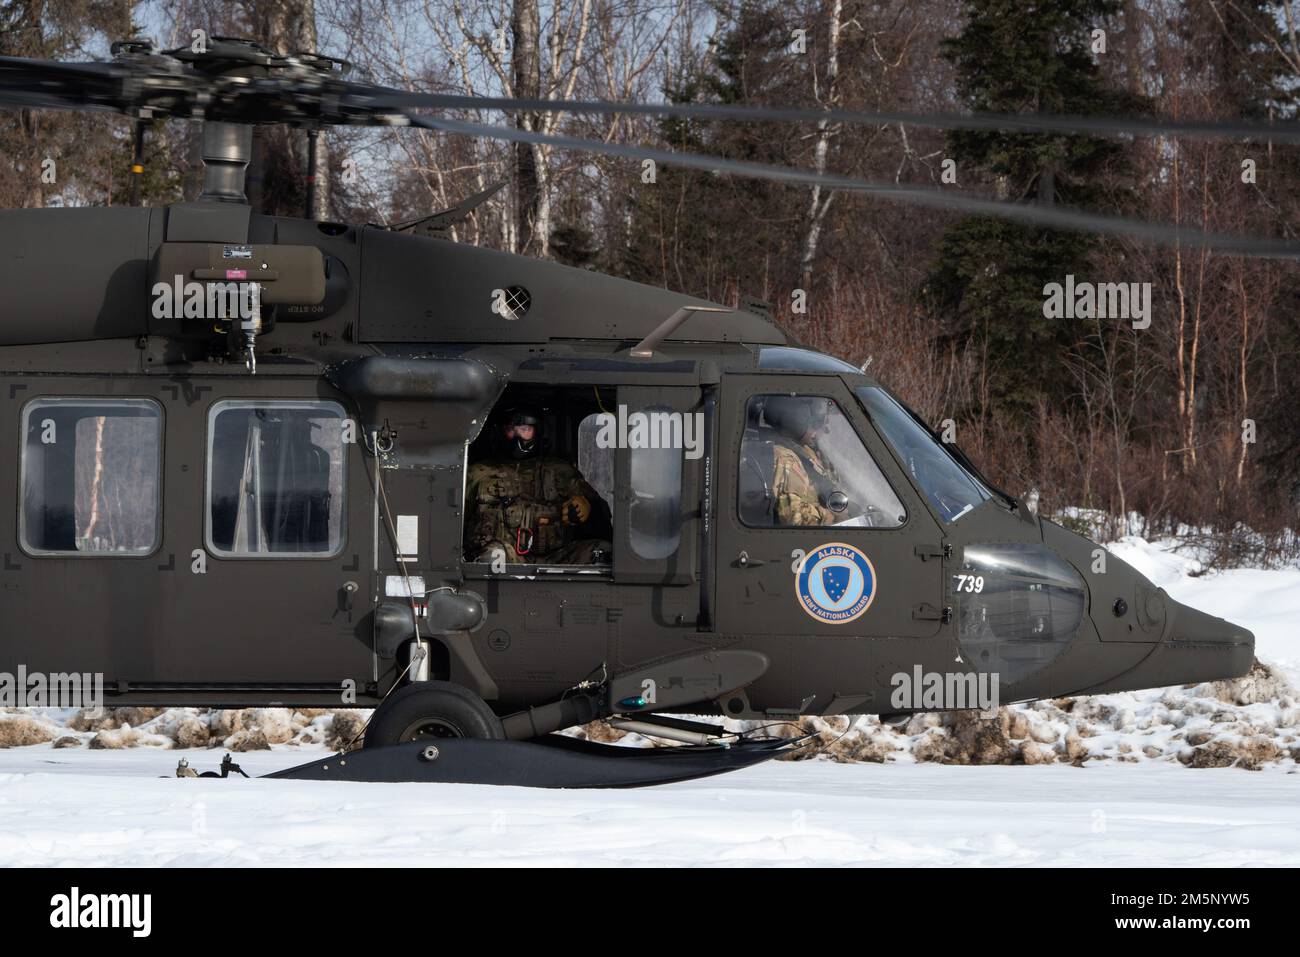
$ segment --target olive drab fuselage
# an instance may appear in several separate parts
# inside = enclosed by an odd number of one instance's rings
[[[502,714],[559,700],[580,683],[662,665],[658,692],[687,702],[692,677],[674,672],[672,661],[744,650],[764,665],[738,687],[702,684],[696,699],[675,709],[752,717],[905,712],[890,701],[898,673],[999,671],[1003,701],[1206,680],[1244,673],[1254,655],[1250,632],[1180,605],[1113,555],[1097,570],[1098,546],[992,493],[958,514],[935,470],[949,469],[928,446],[901,451],[901,426],[875,406],[877,382],[841,361],[799,347],[758,307],[694,313],[644,357],[632,349],[683,307],[711,304],[607,276],[400,231],[261,216],[236,203],[200,202],[157,208],[0,211],[0,445],[10,455],[0,480],[0,645],[0,671],[103,673],[108,703],[250,706],[376,704],[404,672],[412,616],[431,647],[430,674],[468,687]],[[891,511],[887,522],[831,520],[823,485],[855,479],[830,472],[813,481],[799,455],[755,459],[748,402],[773,394],[832,399]],[[286,276],[255,338],[257,374],[245,368],[239,332],[151,310],[151,290],[172,271],[208,276],[230,258]],[[704,449],[695,457],[629,447],[594,451],[580,443],[584,419],[613,403],[631,410],[668,410],[702,417]],[[475,463],[476,440],[513,393],[546,405],[553,465],[505,482],[509,469]],[[552,504],[574,488],[598,497],[612,528],[609,562],[554,563],[566,527]],[[535,528],[538,548],[497,570],[474,549],[522,524]],[[805,521],[750,522],[747,497],[775,494]],[[533,479],[556,486],[524,500]],[[638,679],[625,700],[655,692]]]

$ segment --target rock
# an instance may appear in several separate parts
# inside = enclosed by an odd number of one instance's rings
[[[883,763],[899,749],[882,736],[876,739],[860,732],[851,732],[838,738],[830,747],[823,749],[821,753],[826,755],[838,763]]]
[[[115,729],[103,729],[96,733],[89,743],[89,749],[108,749],[113,750],[126,748],[134,746],[140,737],[139,732],[127,726]]]
[[[1193,768],[1218,768],[1236,766],[1248,770],[1260,770],[1262,765],[1278,759],[1282,752],[1270,738],[1258,736],[1235,743],[1224,739],[1215,740],[1194,750],[1189,763]]]
[[[269,750],[270,745],[264,733],[259,729],[245,729],[236,732],[225,740],[224,747],[230,751],[239,752],[246,752],[258,750]]]
[[[1000,707],[995,718],[987,719],[981,718],[979,712],[967,710],[953,712],[950,717],[945,744],[945,761],[952,764],[975,765],[1010,764],[1018,755],[1020,749],[1010,740],[1009,733],[1011,721],[1009,709]]]
[[[75,736],[67,735],[56,738],[53,742],[52,747],[57,749],[77,747],[81,746],[81,740]]]
[[[260,730],[265,736],[267,741],[272,744],[282,744],[291,741],[294,735],[294,729],[291,722],[292,712],[286,708],[265,708],[255,710],[250,721],[245,721],[245,727]]]
[[[1142,749],[1142,753],[1149,758],[1159,758],[1162,754],[1161,750],[1157,747],[1153,745],[1147,745]]]
[[[596,720],[578,728],[578,736],[590,741],[600,743],[613,743],[627,736],[628,732],[613,727],[604,720]],[[352,716],[351,712],[336,712],[334,716],[334,725],[330,734],[331,747],[338,751],[359,729],[361,724],[351,725]],[[339,734],[340,719],[350,726],[346,734]],[[332,743],[338,736],[343,739],[338,745]]]
[[[1284,697],[1296,697],[1297,692],[1282,675],[1256,659],[1247,675],[1236,679],[1208,683],[1205,687],[1208,693],[1221,701],[1239,705],[1246,705],[1271,701]]]
[[[943,763],[945,756],[945,736],[940,729],[932,729],[912,745],[911,753],[917,762],[928,762]]]
[[[179,722],[174,731],[173,737],[177,747],[185,749],[209,747],[210,738],[209,728],[195,716],[187,716]]]
[[[219,741],[227,738],[234,733],[243,729],[242,710],[217,710],[210,713],[209,726],[211,737]]]
[[[69,730],[84,732],[115,729],[121,725],[116,716],[117,709],[99,709],[97,715],[90,709],[83,708],[79,710],[68,723]]]
[[[143,725],[163,714],[165,709],[159,708],[125,707],[114,709],[119,726],[128,725],[133,728],[139,728]]]
[[[1046,723],[1038,723],[1031,726],[1030,735],[1034,741],[1041,744],[1054,744],[1059,738],[1058,732],[1050,725]]]
[[[1030,726],[1028,716],[1021,710],[1017,709],[1010,712],[1010,717],[1008,729],[1008,737],[1015,740],[1020,740],[1029,736],[1030,732]]]
[[[1089,757],[1089,750],[1084,746],[1082,738],[1076,730],[1072,729],[1065,737],[1065,757],[1073,763],[1080,764]]]
[[[1194,768],[1215,768],[1230,767],[1239,760],[1239,755],[1228,741],[1217,741],[1195,748],[1191,753],[1190,760],[1185,763]]]
[[[1265,764],[1281,759],[1282,751],[1272,739],[1263,735],[1257,735],[1243,741],[1239,747],[1241,758],[1240,766],[1248,770],[1259,770]]]
[[[909,737],[926,733],[929,729],[939,727],[941,723],[940,715],[933,713],[914,714],[908,721],[903,733]]]
[[[1189,745],[1196,747],[1206,744],[1213,739],[1214,735],[1211,731],[1203,729],[1199,729],[1187,733],[1186,740]]]
[[[1177,690],[1171,688],[1164,693],[1160,699],[1160,703],[1166,707],[1170,711],[1182,710],[1185,706],[1187,702],[1187,698]]]
[[[350,745],[354,748],[360,746],[363,739],[360,735],[368,720],[368,713],[349,710],[335,711],[326,739],[328,747],[336,751],[341,751]],[[600,741],[618,740],[617,738],[593,737],[589,740]],[[605,722],[594,722],[586,726],[589,730],[595,725]],[[608,733],[616,731],[605,724]],[[618,736],[622,737],[623,733],[619,732]]]
[[[1025,740],[1021,746],[1021,757],[1026,765],[1037,765],[1054,763],[1056,758],[1055,753],[1049,748],[1043,746],[1031,740]]]
[[[54,739],[57,733],[50,726],[23,715],[0,720],[0,748],[20,747],[46,743]]]

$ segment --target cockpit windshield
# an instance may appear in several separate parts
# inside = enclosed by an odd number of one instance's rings
[[[882,388],[875,386],[862,386],[854,389],[873,423],[900,458],[905,468],[946,522],[955,522],[995,494],[988,487],[962,465],[953,453],[905,407]]]

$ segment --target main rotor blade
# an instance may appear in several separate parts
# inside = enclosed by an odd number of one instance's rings
[[[621,113],[762,121],[909,123],[955,129],[1000,129],[1077,134],[1096,133],[1219,137],[1244,136],[1300,143],[1300,129],[1245,122],[1165,121],[1078,117],[880,113],[702,104],[630,104],[413,93],[343,80],[331,70],[322,72],[296,59],[259,52],[275,68],[253,76],[224,75],[218,68],[228,60],[240,64],[249,60],[245,45],[231,41],[231,50],[215,51],[201,72],[174,54],[121,57],[109,63],[68,63],[0,57],[0,107],[110,110],[244,122],[280,122],[298,125],[385,125],[404,122],[447,132],[653,160],[690,168],[848,191],[864,191],[891,201],[1013,220],[1048,227],[1123,236],[1169,245],[1187,243],[1245,256],[1297,259],[1300,243],[1203,232],[1181,226],[1104,216],[1067,208],[1003,202],[957,192],[877,182],[758,163],[549,134],[457,120],[409,116],[398,108],[426,107]]]
[[[1070,115],[983,113],[969,114],[815,109],[779,106],[741,106],[722,104],[638,104],[604,101],[581,101],[415,93],[380,87],[371,89],[375,102],[397,109],[421,108],[646,115],[703,119],[725,119],[758,122],[818,122],[877,125],[900,124],[952,130],[992,130],[1069,135],[1117,135],[1164,136],[1206,139],[1266,139],[1281,143],[1300,143],[1300,124],[1278,125],[1247,121],[1222,121],[1121,118]]]
[[[69,63],[0,56],[0,106],[27,109],[57,109],[118,110],[113,100],[120,92],[121,70],[111,63],[93,62]]]
[[[447,119],[408,115],[407,120],[418,127],[463,135],[529,143],[641,159],[682,167],[801,185],[818,185],[830,189],[870,193],[886,200],[931,208],[999,218],[1053,228],[1130,237],[1169,246],[1186,244],[1249,257],[1288,259],[1300,258],[1300,243],[1199,231],[1180,226],[1101,215],[1068,208],[1004,202],[942,190],[870,181],[747,161],[564,136]]]
[[[462,94],[414,92],[342,79],[341,74],[307,68],[301,60],[261,51],[258,79],[233,82],[215,67],[222,57],[248,60],[246,44],[215,40],[209,59],[177,51],[123,56],[108,62],[67,63],[0,56],[0,107],[136,111],[145,109],[158,116],[196,116],[243,122],[306,122],[316,125],[391,124],[394,112],[426,108],[643,115],[718,120],[886,125],[901,124],[952,130],[992,130],[1063,135],[1116,135],[1262,139],[1280,143],[1300,143],[1300,124],[993,113],[929,113],[718,104],[640,104],[609,101],[467,96]],[[286,100],[305,100],[292,106]]]

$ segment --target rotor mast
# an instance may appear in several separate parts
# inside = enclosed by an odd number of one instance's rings
[[[202,132],[201,157],[204,167],[204,181],[200,201],[247,204],[245,185],[247,170],[250,161],[252,140],[252,126],[245,124],[209,120],[204,122]]]

